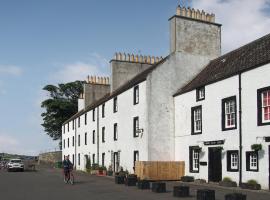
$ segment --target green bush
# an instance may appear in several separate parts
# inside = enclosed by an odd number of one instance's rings
[[[255,151],[259,151],[262,150],[262,144],[253,144],[252,146],[251,144],[251,149]]]
[[[63,168],[63,164],[62,161],[57,161],[59,162],[55,162],[55,167],[58,168]]]
[[[232,182],[231,178],[229,177],[224,177],[222,181],[225,182]]]
[[[99,165],[95,163],[93,163],[92,166],[92,168],[90,169],[95,170],[99,170]]]
[[[99,170],[107,170],[105,166],[99,166]]]
[[[250,180],[248,180],[247,183],[253,185],[259,184],[258,183],[256,180],[252,179]]]

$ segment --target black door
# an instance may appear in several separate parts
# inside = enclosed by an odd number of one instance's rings
[[[222,171],[221,152],[221,148],[216,147],[214,148],[209,148],[208,155],[209,164],[208,173],[208,180],[214,182],[218,182],[222,180]]]

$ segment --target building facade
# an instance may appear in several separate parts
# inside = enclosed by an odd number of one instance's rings
[[[76,168],[85,171],[87,158],[93,163],[112,168],[115,173],[122,168],[133,173],[135,161],[185,161],[186,174],[212,182],[218,182],[226,176],[240,183],[253,179],[257,180],[266,190],[270,184],[270,128],[270,83],[267,75],[270,74],[270,34],[222,56],[220,55],[221,31],[221,25],[216,23],[214,15],[207,14],[199,11],[178,7],[177,14],[169,19],[170,27],[170,54],[164,58],[118,53],[110,62],[111,72],[110,82],[108,77],[89,77],[84,87],[84,92],[79,100],[79,111],[63,124],[62,130],[63,156],[69,155]]]
[[[262,78],[267,74],[270,74],[270,56],[269,52],[270,38],[270,34],[264,37],[225,55],[213,61],[187,85],[180,90],[175,96],[175,154],[176,160],[184,160],[186,163],[186,174],[199,179],[204,179],[215,182],[221,181],[223,177],[228,177],[237,182],[241,183],[253,179],[260,183],[264,189],[268,189],[270,182],[270,140],[270,120],[269,116],[270,102],[270,80]]]

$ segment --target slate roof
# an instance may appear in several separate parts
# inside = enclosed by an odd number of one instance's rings
[[[270,34],[267,35],[243,46],[220,57],[209,62],[209,64],[192,80],[186,85],[177,91],[174,95],[175,96],[182,94],[201,87],[230,77],[238,74],[252,69],[266,64],[270,62]]]
[[[84,109],[80,111],[75,114],[70,118],[63,123],[64,124],[65,124],[73,120],[91,110],[113,98],[127,90],[146,80],[147,76],[157,67],[161,64],[164,63],[168,56],[164,58],[157,63],[149,67],[140,73],[130,80],[125,83],[121,86],[111,93],[108,93],[101,98],[94,102],[90,105]]]

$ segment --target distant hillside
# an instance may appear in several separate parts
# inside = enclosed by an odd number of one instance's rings
[[[20,155],[16,154],[2,153],[0,153],[0,160],[4,160],[9,159],[19,158],[23,160],[28,159],[35,159],[38,157],[34,156]]]

